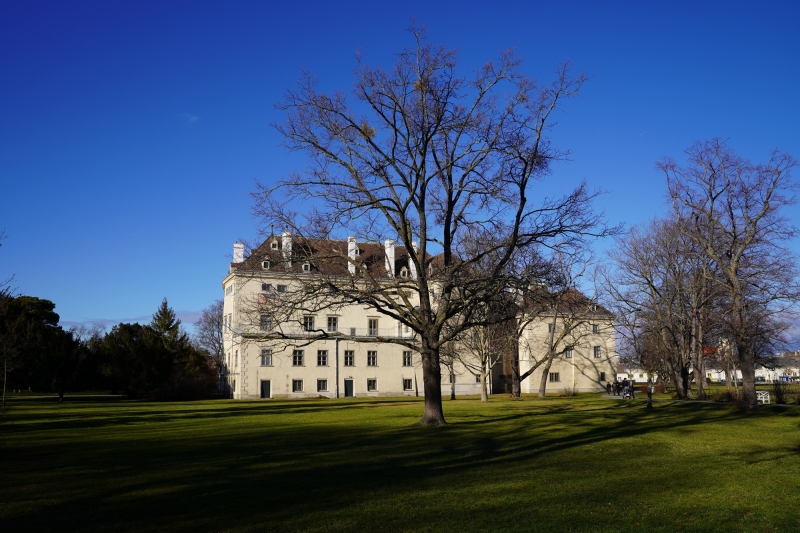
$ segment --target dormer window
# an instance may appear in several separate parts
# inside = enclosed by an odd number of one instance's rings
[[[270,269],[271,265],[270,261],[269,260],[265,260],[261,262],[262,269],[266,270]]]
[[[278,243],[277,241],[273,241],[272,243],[271,241],[271,249],[273,250],[277,250],[278,248]]]
[[[311,267],[310,263],[306,262],[302,264],[302,271],[305,272],[309,272],[311,271]]]
[[[354,255],[356,256],[360,256],[361,254],[361,249],[357,248],[354,251]]]
[[[400,271],[400,277],[403,278],[407,278],[408,276],[408,270],[406,267],[402,267]]]

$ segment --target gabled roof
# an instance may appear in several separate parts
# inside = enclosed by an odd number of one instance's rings
[[[242,262],[234,262],[230,264],[232,271],[267,271],[277,273],[304,273],[303,264],[308,264],[309,272],[329,276],[349,276],[348,240],[338,240],[292,237],[291,256],[287,262],[284,258],[281,235],[275,235],[268,238],[260,245]],[[358,253],[355,258],[355,262],[365,267],[370,276],[376,279],[386,279],[390,278],[386,268],[386,252],[383,244],[374,242],[357,242]],[[404,268],[410,277],[410,259],[406,246],[394,245],[394,263],[393,268],[395,277],[401,277]],[[433,256],[426,261],[426,266],[441,264],[440,256]],[[269,268],[264,268],[263,261],[269,261]]]

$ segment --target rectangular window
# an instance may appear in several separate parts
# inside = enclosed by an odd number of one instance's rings
[[[277,285],[277,292],[286,292],[287,286],[285,285]]]
[[[303,390],[303,380],[292,380],[292,392],[302,392]]]
[[[272,366],[272,349],[261,349],[261,366]]]
[[[352,327],[350,329],[350,336],[355,337],[356,335],[356,328]]]
[[[304,364],[304,354],[303,350],[295,350],[294,349],[292,358],[293,366],[303,366]]]
[[[403,379],[403,390],[412,390],[413,386],[412,381],[412,379]]]
[[[318,350],[317,359],[317,365],[320,366],[328,366],[328,351],[326,350]]]
[[[368,336],[377,336],[378,334],[378,319],[369,319],[368,322]]]
[[[550,373],[549,374],[549,381],[552,382],[560,382],[560,374],[557,372],[552,372]]]
[[[368,351],[367,354],[367,366],[377,366],[377,351]]]
[[[599,333],[599,325],[597,324],[592,324],[592,333],[596,334]]]
[[[344,353],[344,366],[354,366],[354,351],[350,350],[346,350]]]
[[[272,285],[267,283],[262,283],[261,286],[261,290],[264,291],[271,291],[272,289]]]
[[[327,387],[327,380],[325,379],[318,379],[317,382],[317,391],[320,392],[324,392],[328,390]]]
[[[403,366],[405,366],[409,367],[413,365],[412,351],[403,351]]]
[[[338,318],[336,317],[328,317],[327,320],[327,331],[330,332],[334,332],[338,331]]]
[[[565,358],[572,358],[573,356],[573,348],[571,347],[567,347],[565,350]]]
[[[600,372],[600,380],[601,382],[606,381],[606,379],[605,372]]]
[[[600,358],[601,356],[601,347],[599,346],[594,346],[593,350],[594,358]]]
[[[239,365],[239,357],[238,350],[236,350],[235,353],[235,366],[238,367]]]
[[[377,379],[368,379],[367,382],[367,390],[371,392],[372,391],[377,391]]]
[[[475,381],[476,383],[480,383],[481,381],[480,376],[478,375],[475,376]]]
[[[271,317],[268,315],[261,315],[260,318],[260,330],[265,331],[270,330],[272,329],[271,322]]]
[[[552,323],[549,323],[548,326],[548,333],[553,332],[554,326]]]
[[[304,331],[309,331],[309,332],[314,330],[314,317],[312,316],[306,316],[304,317],[303,318],[303,327]]]

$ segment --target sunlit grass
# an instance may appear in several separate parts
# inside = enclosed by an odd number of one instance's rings
[[[448,426],[436,429],[415,427],[423,406],[417,399],[256,402],[221,401],[186,403],[86,402],[58,404],[18,399],[0,421],[3,484],[0,488],[0,528],[4,531],[364,531],[787,531],[800,529],[800,409],[768,406],[755,413],[742,413],[729,405],[659,402],[649,411],[642,402],[626,402],[590,396],[571,398],[493,398],[487,405],[470,398],[445,403]]]

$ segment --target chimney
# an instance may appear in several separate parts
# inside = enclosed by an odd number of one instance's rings
[[[385,242],[385,263],[386,269],[390,277],[394,277],[395,273],[395,241],[391,239],[387,239]]]
[[[291,267],[292,249],[292,237],[290,232],[286,231],[282,235],[282,247],[283,259],[287,264],[287,268]]]
[[[242,263],[244,260],[244,243],[235,242],[233,248],[233,263]]]
[[[409,254],[408,264],[409,262],[409,269],[412,279],[417,280],[417,272],[415,263],[411,259]],[[418,241],[412,241],[412,248],[415,255],[418,251]]]
[[[348,254],[349,260],[348,265],[348,269],[351,275],[355,275],[356,270],[356,266],[354,262],[356,257],[357,245],[355,236],[348,236],[347,243],[348,241]]]

